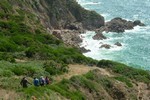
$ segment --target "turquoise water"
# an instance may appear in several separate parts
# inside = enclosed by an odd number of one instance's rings
[[[134,67],[142,68],[148,70],[150,70],[150,10],[150,0],[78,0],[79,4],[80,4],[85,8],[90,10],[94,10],[105,17],[105,20],[108,21],[116,17],[120,17],[124,18],[128,20],[135,20],[139,19],[140,20],[147,25],[144,27],[137,26],[132,30],[128,30],[123,33],[120,34],[116,33],[103,33],[109,38],[105,40],[96,41],[98,40],[94,40],[93,41],[92,36],[96,33],[88,31],[87,34],[82,34],[84,38],[83,39],[83,43],[80,45],[85,47],[86,48],[91,50],[92,51],[84,54],[85,55],[99,60],[103,59],[107,59],[121,62],[130,65]],[[112,45],[112,48],[108,50],[99,48],[103,42],[104,45],[106,43]],[[122,47],[118,47],[114,45],[115,42],[119,42],[123,44],[123,46]]]

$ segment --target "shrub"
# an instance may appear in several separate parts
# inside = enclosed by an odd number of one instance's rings
[[[64,64],[58,63],[51,60],[52,61],[48,61],[44,63],[45,72],[46,70],[49,74],[50,72],[50,75],[54,75],[61,74],[67,72],[68,72],[68,66]]]
[[[107,60],[100,60],[97,64],[98,67],[108,67],[106,68],[111,67],[114,65],[114,62]]]
[[[14,63],[15,61],[15,60],[12,54],[10,53],[4,52],[0,52],[0,60],[4,60]]]
[[[28,71],[24,68],[20,66],[15,66],[12,70],[13,73],[18,76],[25,75],[27,72]]]
[[[34,42],[33,38],[32,40],[32,35],[17,35],[15,36],[14,36],[10,39],[13,41],[15,41],[13,42],[19,45],[22,45],[26,47],[27,47],[31,46]]]
[[[12,71],[8,70],[0,70],[0,76],[3,77],[10,77],[14,75],[14,73]]]
[[[7,39],[0,39],[0,51],[3,52],[11,52],[18,51],[16,50],[17,46],[16,44]]]
[[[126,78],[122,76],[118,77],[115,77],[116,80],[123,82],[129,87],[133,87],[132,83],[130,82],[131,81]]]
[[[52,85],[50,87],[51,90],[58,92],[63,96],[69,99],[74,100],[86,100],[85,98],[85,94],[84,96],[81,91],[77,90],[71,91],[70,86],[71,86],[70,82],[71,83],[69,80],[63,79],[60,83]]]
[[[35,57],[33,56],[37,53],[37,49],[39,49],[35,47],[31,47],[29,48],[25,51],[26,57],[31,58]]]
[[[103,67],[110,68],[113,72],[118,73],[125,76],[126,77],[130,78],[131,79],[135,79],[137,81],[149,83],[150,81],[150,72],[149,71],[145,71],[141,69],[136,69],[128,66],[124,64],[119,63],[107,60],[102,60],[100,61],[99,61],[97,66],[99,67]]]

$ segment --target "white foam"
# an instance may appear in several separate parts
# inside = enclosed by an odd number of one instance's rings
[[[81,3],[82,6],[89,5],[100,5],[102,3],[100,2],[87,2],[85,3]]]
[[[114,45],[114,42],[111,41],[115,38],[111,38],[103,40],[93,40],[92,38],[96,33],[91,31],[87,31],[86,34],[81,34],[80,36],[82,37],[83,41],[80,46],[82,47],[86,47],[84,48],[91,50],[91,52],[84,53],[85,56],[94,58],[95,59],[99,60],[104,59],[108,59],[112,60],[113,59],[112,57],[114,56],[109,56],[114,52],[119,51],[125,48],[124,47],[125,44],[122,43],[123,46],[121,47]],[[101,48],[99,47],[103,44],[110,44],[111,46],[111,48],[109,49]],[[117,37],[114,39],[119,40],[117,39],[122,39],[122,37]]]

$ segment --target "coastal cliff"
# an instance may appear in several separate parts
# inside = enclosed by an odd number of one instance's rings
[[[1,7],[0,11],[6,13],[17,14],[21,14],[21,12],[26,13],[30,13],[34,15],[34,19],[35,19],[41,23],[45,28],[50,30],[53,29],[63,29],[68,28],[67,26],[73,23],[81,23],[84,29],[89,29],[98,28],[102,26],[104,26],[104,17],[103,17],[95,12],[96,11],[90,11],[86,10],[79,5],[76,1],[77,0],[2,0],[1,3]],[[7,8],[6,6],[7,4]]]

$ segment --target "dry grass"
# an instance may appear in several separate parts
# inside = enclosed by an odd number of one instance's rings
[[[8,90],[0,89],[0,100],[17,100],[19,96],[16,92]]]
[[[69,65],[69,72],[62,75],[61,75],[54,77],[55,81],[59,82],[63,79],[70,79],[72,76],[81,75],[85,74],[91,70],[98,69],[99,69],[102,75],[106,75],[107,76],[112,77],[113,75],[109,73],[110,72],[105,69],[96,67],[97,66],[90,67],[92,66],[82,65],[76,64],[72,65],[73,64]]]

